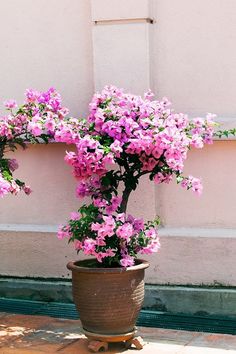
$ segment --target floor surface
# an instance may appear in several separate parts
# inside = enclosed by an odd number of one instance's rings
[[[60,354],[87,354],[91,353],[88,349],[88,341],[82,333],[80,321],[76,320],[65,320],[42,316],[17,315],[6,313],[0,313],[0,354],[38,354],[43,353],[52,354],[56,353]],[[139,327],[139,333],[147,343],[141,351],[139,351],[133,348],[126,350],[123,343],[116,343],[110,344],[107,353],[123,353],[132,354],[136,353],[145,354],[221,354],[233,353],[236,354],[236,336],[231,335],[215,334],[181,331],[153,328]]]

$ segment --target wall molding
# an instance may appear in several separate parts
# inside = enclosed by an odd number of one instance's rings
[[[159,230],[160,237],[175,237],[198,238],[236,238],[236,228],[203,228],[191,227],[187,228],[183,227],[161,227]],[[24,224],[0,224],[0,231],[7,232],[21,232],[30,233],[34,232],[39,233],[55,233],[59,230],[57,225],[46,225]]]

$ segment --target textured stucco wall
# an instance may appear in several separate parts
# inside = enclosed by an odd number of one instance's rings
[[[221,117],[235,117],[236,107],[235,93],[236,87],[236,52],[235,48],[236,34],[236,24],[235,20],[236,4],[234,0],[200,0],[196,1],[182,0],[175,1],[169,0],[152,0],[153,16],[156,20],[154,27],[154,47],[152,60],[155,68],[154,81],[155,90],[160,96],[164,95],[169,97],[177,110],[187,112],[193,115],[204,114],[212,111]]]
[[[4,100],[13,97],[22,101],[24,92],[26,88],[46,89],[53,85],[62,95],[66,106],[70,107],[72,114],[84,115],[87,110],[87,105],[93,90],[92,44],[91,37],[91,15],[90,2],[86,0],[33,0],[9,0],[0,2],[0,38],[1,46],[0,69],[0,99]]]
[[[156,199],[160,201],[158,208],[161,218],[166,226],[177,227],[222,228],[236,228],[236,187],[235,183],[236,173],[236,141],[215,141],[213,145],[208,145],[203,149],[195,149],[190,152],[184,171],[186,175],[192,174],[194,176],[201,177],[203,185],[203,192],[200,197],[189,191],[187,192],[174,182],[168,185],[162,185],[156,188]]]

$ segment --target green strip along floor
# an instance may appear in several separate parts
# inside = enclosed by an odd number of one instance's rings
[[[163,328],[181,330],[229,334],[236,334],[236,319],[212,316],[198,316],[175,314],[153,311],[142,310],[138,319],[137,325],[147,327]],[[36,315],[44,315],[58,318],[73,319],[78,319],[79,317],[74,304],[51,302],[46,302],[12,299],[0,298],[0,312],[5,312],[17,314]]]

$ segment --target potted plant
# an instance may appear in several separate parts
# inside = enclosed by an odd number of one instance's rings
[[[186,189],[190,189],[200,195],[202,191],[201,181],[197,178],[183,175],[184,162],[191,147],[199,148],[212,143],[215,128],[214,115],[208,114],[205,119],[201,118],[189,119],[187,115],[174,112],[170,107],[170,102],[165,98],[160,101],[152,100],[153,94],[149,91],[142,97],[126,93],[113,86],[106,86],[101,93],[95,94],[89,106],[88,120],[80,121],[80,130],[75,140],[77,152],[66,152],[65,161],[73,167],[73,173],[78,182],[76,193],[79,198],[90,197],[92,202],[84,204],[77,212],[73,212],[68,223],[59,229],[58,239],[66,238],[73,243],[77,252],[81,252],[94,258],[69,263],[67,266],[72,272],[73,295],[86,336],[106,341],[133,336],[136,320],[142,305],[144,296],[144,271],[148,266],[148,262],[138,258],[137,255],[147,255],[158,251],[160,247],[157,229],[160,220],[145,222],[127,213],[127,206],[130,194],[135,191],[142,176],[147,174],[154,183],[168,183],[175,177],[177,183]],[[219,136],[226,134],[226,132],[218,132]]]

